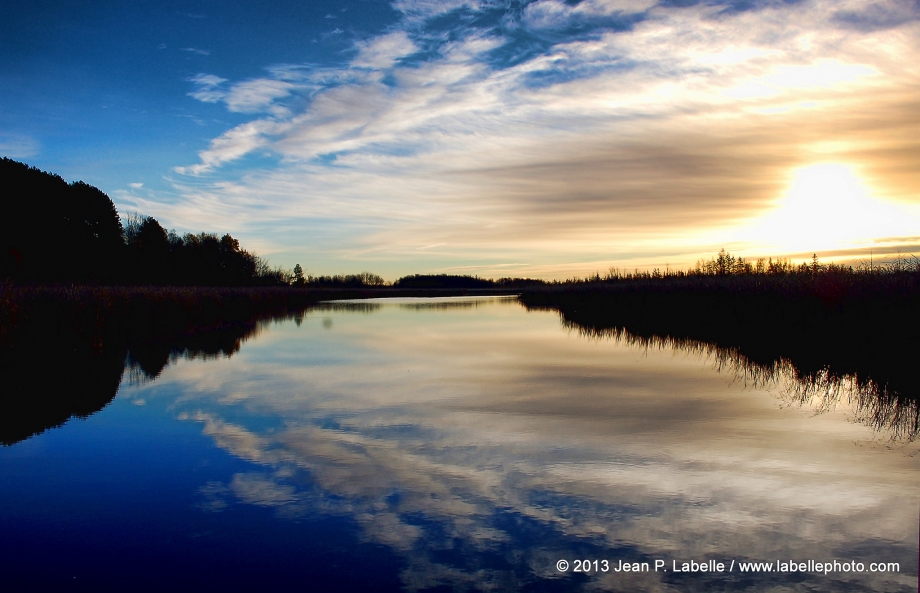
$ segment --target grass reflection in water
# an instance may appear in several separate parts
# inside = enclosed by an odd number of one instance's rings
[[[51,431],[31,443],[62,442],[76,450],[85,490],[109,506],[140,484],[162,506],[180,500],[182,512],[160,507],[144,515],[174,517],[174,541],[202,537],[193,547],[206,567],[216,566],[212,548],[233,559],[233,580],[253,561],[232,549],[235,541],[253,542],[248,550],[267,550],[283,527],[298,536],[287,541],[303,560],[327,541],[327,534],[308,532],[319,521],[333,521],[329,533],[348,533],[389,563],[390,590],[620,590],[624,591],[735,590],[796,585],[802,575],[685,575],[657,574],[577,576],[554,569],[558,558],[608,558],[614,562],[735,557],[752,559],[848,556],[899,561],[916,557],[913,497],[903,503],[912,460],[897,452],[854,447],[851,438],[868,431],[831,415],[819,419],[777,408],[763,392],[742,393],[696,360],[641,349],[682,345],[737,373],[746,369],[743,351],[702,341],[632,334],[621,328],[566,324],[585,334],[561,331],[555,314],[528,311],[510,302],[426,307],[421,301],[318,304],[316,308],[264,313],[142,341],[116,341],[111,349],[93,350],[92,331],[65,346],[82,346],[119,381],[126,365],[141,384],[121,388],[122,397],[80,430]],[[151,461],[125,460],[137,473],[112,474],[109,467],[119,451],[79,447],[113,429],[102,420],[120,415],[160,424],[165,433],[121,440],[150,453]],[[807,578],[812,590],[906,590],[913,573],[865,577],[849,588],[849,577]],[[36,374],[68,353],[64,346],[45,343],[33,364],[21,353],[23,401],[36,394]],[[284,563],[290,573],[312,584],[329,563]],[[43,472],[57,489],[63,481],[47,470],[48,454],[38,453],[21,466]],[[163,454],[178,432],[196,437],[184,441],[181,453]],[[781,358],[771,375],[742,374],[759,385],[783,374]],[[111,527],[116,543],[139,537],[136,529]],[[29,442],[6,449],[9,462],[29,453]],[[215,534],[186,533],[185,524],[207,522]],[[358,543],[341,546],[334,558],[354,560]],[[148,550],[164,554],[163,538],[141,538]],[[94,520],[107,527],[117,523],[106,510]],[[188,473],[180,488],[170,489],[173,475]],[[224,530],[232,527],[247,536],[233,541]],[[63,391],[59,401],[74,403],[73,392]],[[367,574],[361,584],[375,583],[380,576]],[[268,324],[291,315],[296,323]]]

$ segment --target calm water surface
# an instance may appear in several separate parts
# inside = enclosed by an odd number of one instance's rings
[[[513,298],[344,301],[312,310],[301,320],[270,323],[231,357],[178,360],[153,381],[124,380],[117,399],[100,412],[0,450],[0,571],[11,590],[261,590],[736,591],[917,591],[920,454],[915,443],[895,442],[854,421],[846,408],[822,414],[786,403],[782,385],[751,386],[699,355],[586,338],[563,327],[553,312],[526,312]],[[865,573],[741,573],[739,562],[864,562]],[[648,563],[648,572],[573,572],[577,560]],[[725,562],[725,573],[675,573],[673,568],[691,560]],[[868,573],[872,562],[899,562],[898,572]],[[560,559],[570,562],[566,572],[556,569]]]

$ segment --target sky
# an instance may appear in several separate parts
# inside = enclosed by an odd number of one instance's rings
[[[723,248],[743,256],[852,261],[920,253],[920,0],[580,0],[364,0],[256,3],[251,1],[77,2],[9,0],[0,11],[0,154],[98,187],[111,196],[120,212],[149,214],[177,232],[229,232],[250,250],[288,269],[299,262],[309,275],[372,271],[392,280],[412,272],[565,278],[617,269],[685,268]]]

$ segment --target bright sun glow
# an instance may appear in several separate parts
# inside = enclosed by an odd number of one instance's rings
[[[863,246],[883,238],[916,234],[918,220],[896,206],[874,198],[867,186],[851,166],[838,163],[822,163],[801,168],[793,171],[787,191],[777,207],[745,231],[743,240],[756,243],[775,252],[797,252],[841,249]]]

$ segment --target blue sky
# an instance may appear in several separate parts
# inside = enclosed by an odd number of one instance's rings
[[[300,263],[311,273],[374,271],[392,279],[407,273],[443,271],[491,276],[522,275],[562,278],[617,267],[685,266],[724,247],[751,257],[819,253],[826,258],[857,259],[867,253],[920,252],[920,23],[917,0],[753,0],[749,1],[549,0],[399,0],[339,2],[168,2],[4,3],[0,20],[0,80],[0,152],[73,180],[84,179],[112,195],[120,211],[150,214],[177,231],[228,231],[276,265]]]
[[[143,178],[166,190],[170,185],[155,182],[178,163],[193,161],[211,138],[248,118],[188,96],[195,86],[190,80],[203,72],[215,72],[238,81],[265,75],[267,65],[303,63],[331,67],[346,65],[354,38],[373,35],[399,17],[387,4],[324,2],[276,2],[270,11],[258,2],[37,2],[4,2],[0,45],[4,59],[0,64],[5,94],[0,122],[5,153],[55,169],[67,178],[81,177],[112,190]],[[348,33],[340,33],[346,14]]]

